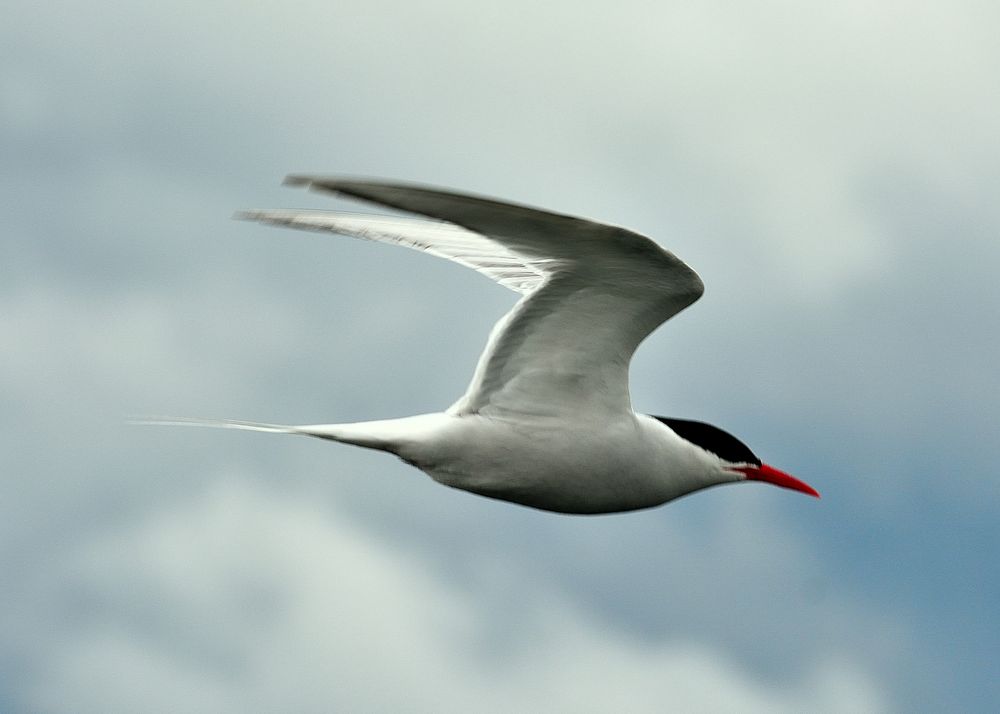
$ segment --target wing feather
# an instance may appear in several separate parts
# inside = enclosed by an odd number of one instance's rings
[[[519,293],[531,292],[544,279],[544,273],[496,242],[452,223],[396,217],[326,211],[288,210],[253,210],[236,213],[235,218],[311,231],[336,233],[361,239],[400,245],[450,260],[470,268]]]
[[[524,296],[494,327],[466,394],[448,410],[458,414],[479,413],[496,418],[557,417],[568,410],[615,414],[631,408],[628,390],[628,365],[638,344],[662,323],[698,299],[705,288],[696,273],[682,261],[645,236],[614,225],[470,195],[407,184],[292,175],[285,182],[426,216],[434,221],[310,211],[256,211],[244,215],[254,220],[313,230],[323,230],[408,246],[449,259],[475,269]]]

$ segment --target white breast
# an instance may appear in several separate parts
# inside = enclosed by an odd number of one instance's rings
[[[570,513],[604,513],[653,507],[699,487],[705,473],[705,453],[680,439],[668,429],[649,417],[628,413],[596,425],[586,419],[574,420],[547,418],[510,420],[506,421],[477,416],[423,415],[419,437],[400,447],[399,456],[443,484],[478,494],[546,510]]]

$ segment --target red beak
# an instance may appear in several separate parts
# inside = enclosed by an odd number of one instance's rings
[[[798,491],[819,498],[820,494],[813,488],[804,482],[789,474],[765,464],[758,466],[739,467],[731,470],[743,473],[748,480],[767,482],[776,486]]]

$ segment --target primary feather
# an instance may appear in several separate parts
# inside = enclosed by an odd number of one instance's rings
[[[252,220],[310,230],[327,231],[417,248],[467,265],[524,295],[494,327],[467,391],[448,411],[455,414],[488,413],[495,416],[556,415],[585,408],[616,412],[631,407],[628,391],[628,364],[637,345],[660,324],[695,301],[704,291],[698,275],[678,258],[641,234],[613,225],[474,196],[404,184],[297,176],[285,182],[368,201],[429,217],[435,222],[315,211],[252,211],[240,215]]]

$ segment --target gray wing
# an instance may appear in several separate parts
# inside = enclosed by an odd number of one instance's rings
[[[326,211],[286,210],[256,210],[239,212],[236,218],[318,232],[331,232],[363,239],[400,245],[448,259],[475,270],[518,293],[527,293],[539,285],[545,277],[544,272],[508,250],[503,245],[454,224],[420,219]]]
[[[337,232],[410,246],[468,265],[525,295],[494,327],[467,391],[448,411],[461,414],[480,413],[494,417],[555,416],[571,411],[620,412],[631,408],[628,390],[628,365],[637,345],[659,325],[695,301],[703,292],[702,280],[685,263],[644,236],[616,226],[484,198],[413,185],[319,177],[289,177],[288,182],[422,215],[445,223],[429,223],[396,218],[364,217],[365,226],[347,223],[343,214],[319,214],[315,212],[259,212],[247,214],[251,218],[298,227]]]

